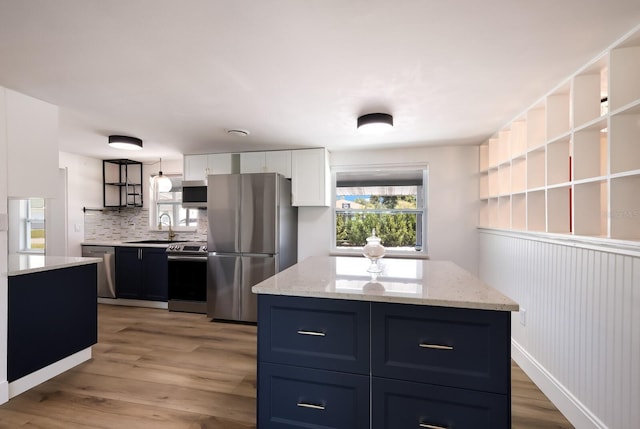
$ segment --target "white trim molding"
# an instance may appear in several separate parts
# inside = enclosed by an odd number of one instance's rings
[[[89,347],[32,373],[10,383],[8,387],[9,398],[12,398],[50,379],[88,360],[92,358],[92,352],[91,347]]]

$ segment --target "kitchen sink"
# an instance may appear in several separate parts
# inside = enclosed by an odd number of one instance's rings
[[[127,241],[126,243],[147,244],[165,244],[176,243],[179,241],[169,240],[136,240],[132,241]]]

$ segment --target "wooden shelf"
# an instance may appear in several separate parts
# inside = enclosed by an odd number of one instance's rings
[[[628,240],[640,240],[640,200],[637,195],[640,189],[640,174],[638,175],[628,176],[611,179],[611,205],[610,214],[611,230],[610,234],[612,238]]]
[[[608,114],[608,59],[606,56],[593,64],[593,65],[574,77],[573,82],[573,123],[575,128]]]
[[[607,157],[608,138],[607,121],[604,119],[589,127],[582,129],[574,133],[573,158],[573,180],[579,180],[606,175],[608,166]]]
[[[633,170],[640,169],[640,105],[634,108],[611,116],[610,120],[611,162],[611,173],[615,173]]]
[[[607,236],[608,225],[607,212],[608,199],[607,190],[607,180],[598,181],[574,185],[574,233],[578,235],[595,236]]]
[[[566,85],[557,92],[547,97],[546,102],[546,124],[547,130],[546,135],[547,139],[553,139],[569,132],[570,128],[570,85]]]
[[[627,241],[640,241],[640,107],[640,26],[633,34],[596,58],[544,96],[480,146],[480,194],[485,198],[481,205],[480,225],[515,230],[597,237]]]
[[[528,153],[527,158],[527,189],[531,190],[537,188],[544,187],[546,179],[545,178],[546,174],[545,165],[545,148],[543,147]]]
[[[527,207],[527,230],[542,232],[546,231],[546,208],[545,191],[535,191],[533,192],[528,192],[526,201]]]

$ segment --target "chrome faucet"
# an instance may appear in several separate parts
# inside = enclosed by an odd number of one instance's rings
[[[163,216],[167,216],[169,220],[169,228],[168,235],[169,241],[172,241],[175,236],[175,232],[172,229],[172,224],[170,215],[168,213],[164,213],[159,216],[158,230],[162,230],[162,220]]]

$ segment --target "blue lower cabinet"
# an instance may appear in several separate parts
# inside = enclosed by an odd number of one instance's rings
[[[372,429],[424,428],[435,429],[455,428],[460,429],[470,428],[477,429],[507,429],[511,427],[510,399],[508,395],[498,394],[394,380],[372,377]]]
[[[368,429],[370,425],[369,393],[370,389],[369,377],[360,375],[266,363],[260,363],[258,370],[258,425],[259,429],[310,428],[337,429]]]

